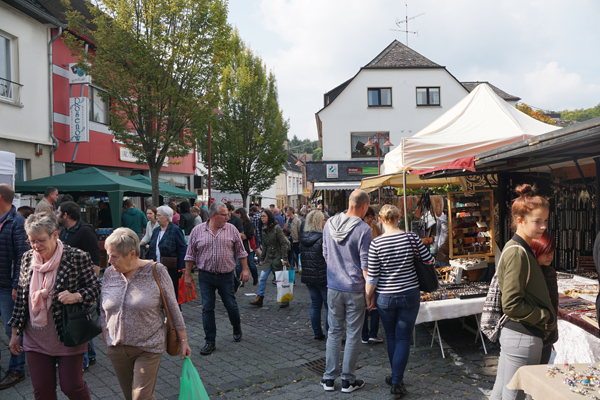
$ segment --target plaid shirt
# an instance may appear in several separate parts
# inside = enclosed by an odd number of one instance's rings
[[[64,342],[63,323],[63,311],[62,303],[58,301],[58,293],[67,290],[72,293],[78,292],[83,296],[83,307],[90,307],[98,298],[100,294],[101,284],[95,273],[90,255],[86,252],[69,246],[65,244],[55,282],[54,290],[52,294],[52,312],[56,331],[60,341]],[[7,325],[18,328],[17,335],[21,335],[25,328],[29,315],[29,294],[32,271],[31,262],[33,249],[24,254],[22,261],[17,296],[12,316]]]
[[[185,257],[185,261],[191,261],[195,262],[198,269],[214,273],[224,274],[233,271],[236,266],[236,259],[242,258],[246,258],[248,255],[244,248],[239,232],[232,224],[226,223],[224,227],[219,229],[215,235],[208,227],[208,221],[194,227],[189,238],[187,252]]]
[[[252,216],[252,223],[254,224],[255,228],[255,243],[258,249],[259,248],[260,248],[262,244],[262,227],[261,212],[259,211]]]

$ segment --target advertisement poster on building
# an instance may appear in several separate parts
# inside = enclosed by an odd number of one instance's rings
[[[70,121],[70,142],[89,142],[89,99],[86,97],[73,97],[69,99]]]

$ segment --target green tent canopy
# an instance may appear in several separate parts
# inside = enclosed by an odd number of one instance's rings
[[[163,182],[159,182],[159,192],[161,196],[177,197],[184,198],[197,198],[197,194],[168,184]],[[144,183],[151,186],[151,178],[143,175],[134,175],[128,178],[135,181]]]
[[[16,192],[23,194],[34,194],[43,193],[47,187],[54,187],[58,189],[59,193],[69,193],[81,195],[97,195],[105,194],[108,196],[111,206],[111,214],[113,223],[113,227],[120,227],[123,196],[148,196],[152,194],[152,189],[149,184],[124,177],[93,167],[89,167],[84,169],[39,179],[18,183],[16,185]]]

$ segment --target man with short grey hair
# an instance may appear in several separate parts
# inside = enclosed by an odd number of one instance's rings
[[[187,252],[185,258],[185,284],[191,287],[193,283],[191,273],[194,262],[199,270],[198,280],[203,304],[202,315],[205,334],[205,346],[201,349],[200,354],[205,355],[211,354],[216,348],[216,323],[214,314],[217,290],[226,309],[233,328],[233,338],[235,342],[241,341],[242,337],[241,323],[238,306],[235,298],[233,282],[236,264],[236,258],[240,260],[242,267],[241,280],[246,283],[249,278],[247,259],[248,254],[245,250],[238,230],[232,225],[227,223],[229,216],[227,208],[223,203],[218,202],[211,205],[208,211],[209,221],[194,227],[189,238]]]
[[[35,209],[35,213],[45,212],[47,213],[54,214],[54,205],[52,205],[58,201],[58,190],[53,187],[49,187],[45,190],[44,197],[38,204]]]
[[[326,368],[321,384],[326,392],[335,390],[334,382],[340,373],[339,365],[342,337],[346,325],[346,341],[341,375],[342,381],[342,392],[352,392],[365,386],[364,380],[356,379],[355,370],[361,346],[361,333],[366,309],[365,284],[368,267],[368,253],[372,237],[372,231],[369,225],[362,221],[368,209],[370,199],[367,193],[361,190],[354,190],[350,196],[348,211],[329,219],[323,230],[323,255],[327,264],[328,308],[329,306],[328,318],[329,326],[326,350]]]
[[[194,202],[195,206],[199,208],[199,215],[202,220],[202,222],[206,222],[208,219],[209,218],[207,210],[205,206],[205,202],[198,199]]]

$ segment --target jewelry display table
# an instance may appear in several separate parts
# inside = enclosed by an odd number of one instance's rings
[[[553,345],[557,354],[555,360],[555,364],[564,364],[565,362],[584,363],[598,362],[600,359],[600,338],[597,337],[575,325],[569,322],[559,319],[558,324],[559,340]]]
[[[589,397],[571,391],[569,385],[563,383],[565,376],[558,372],[553,378],[547,377],[548,365],[532,365],[530,366],[524,366],[519,368],[507,386],[510,389],[522,390],[527,394],[531,395],[534,400],[564,400],[577,399],[582,400]],[[589,369],[588,364],[572,364],[576,372],[582,372]],[[593,396],[600,396],[598,388],[589,393]],[[556,364],[563,372],[567,369],[561,364]],[[577,387],[583,387],[579,383]],[[599,364],[595,364],[597,368]]]
[[[485,354],[488,354],[483,340],[483,336],[479,328],[479,319],[478,315],[482,313],[485,297],[479,297],[468,299],[455,299],[421,302],[419,312],[417,317],[416,324],[427,322],[435,322],[431,346],[432,346],[437,334],[437,338],[439,343],[443,359],[445,356],[437,321],[441,320],[466,317],[474,314],[477,324],[477,331],[474,330],[463,323],[463,328],[467,329],[476,334],[475,343],[479,336],[482,340]]]

